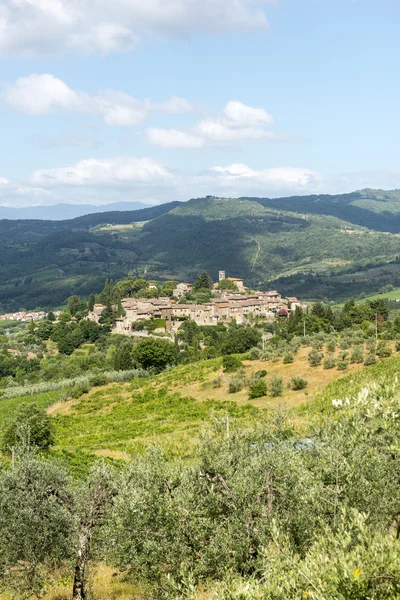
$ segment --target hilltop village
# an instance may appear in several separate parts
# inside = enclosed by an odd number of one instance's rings
[[[219,271],[219,281],[213,285],[213,296],[210,301],[200,304],[182,303],[182,298],[192,290],[192,284],[186,283],[179,283],[173,291],[173,297],[146,298],[125,298],[121,300],[123,316],[117,318],[112,332],[125,335],[134,335],[135,324],[154,319],[162,319],[165,323],[165,332],[170,333],[175,333],[184,321],[190,319],[200,326],[214,326],[220,323],[228,323],[234,319],[239,324],[246,324],[253,317],[257,317],[272,320],[277,317],[287,318],[292,310],[299,306],[304,307],[296,297],[290,297],[282,298],[277,290],[261,292],[249,289],[244,284],[244,280],[240,278],[225,277],[225,271]],[[95,304],[87,318],[97,323],[106,307],[101,304]],[[221,282],[231,282],[231,289],[223,289]]]

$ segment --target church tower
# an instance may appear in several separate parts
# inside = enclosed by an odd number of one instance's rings
[[[226,279],[226,276],[225,271],[221,270],[220,272],[219,270],[219,281]]]

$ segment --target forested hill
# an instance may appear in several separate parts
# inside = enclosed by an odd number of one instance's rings
[[[266,207],[282,210],[323,215],[331,215],[357,225],[380,231],[386,231],[396,233],[400,232],[400,190],[387,191],[381,190],[364,189],[353,193],[338,195],[318,195],[277,198],[245,198],[259,203]]]
[[[219,269],[224,269],[232,276],[243,276],[247,285],[263,289],[277,287],[281,292],[309,299],[337,300],[365,292],[375,292],[388,285],[400,286],[400,223],[400,191],[389,192],[365,190],[341,196],[313,196],[278,199],[240,198],[201,198],[182,203],[177,202],[135,211],[93,214],[68,221],[0,221],[0,249],[3,259],[0,266],[0,310],[58,306],[71,294],[87,295],[101,290],[106,278],[118,279],[130,273],[156,279],[192,280],[205,268],[215,280]],[[392,225],[385,228],[386,219]]]

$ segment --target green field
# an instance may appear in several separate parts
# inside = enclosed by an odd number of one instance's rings
[[[385,299],[393,301],[399,300],[399,309],[400,307],[400,288],[397,288],[389,292],[368,295],[355,301],[359,303],[362,302],[372,301],[380,299]],[[344,303],[343,301],[342,303],[333,305],[334,308],[339,308],[343,307]]]
[[[56,428],[56,451],[72,457],[76,452],[115,459],[127,459],[133,454],[141,453],[152,444],[161,445],[170,458],[191,459],[201,431],[210,428],[214,422],[225,422],[228,415],[231,429],[253,427],[274,411],[283,409],[292,413],[293,419],[301,430],[307,429],[307,423],[317,415],[331,412],[331,399],[355,393],[367,383],[376,380],[381,376],[395,377],[400,365],[400,356],[397,354],[370,367],[352,363],[346,374],[334,369],[324,370],[322,366],[312,367],[308,364],[307,357],[310,348],[301,348],[293,364],[244,360],[243,365],[247,379],[251,378],[256,370],[267,369],[267,383],[274,374],[282,378],[284,385],[283,395],[274,399],[269,395],[253,400],[249,399],[247,385],[238,393],[229,393],[228,386],[231,375],[223,373],[220,358],[193,364],[179,366],[155,376],[126,383],[116,383],[94,388],[77,400],[59,401],[63,394],[62,390],[0,401],[0,432],[22,402],[36,403],[46,408],[53,417]],[[289,389],[288,382],[295,375],[305,378],[309,384],[305,390],[297,391]],[[218,387],[213,384],[219,378]]]

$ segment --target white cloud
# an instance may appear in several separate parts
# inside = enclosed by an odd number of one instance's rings
[[[130,157],[119,157],[112,159],[88,159],[80,161],[71,166],[49,169],[42,169],[34,171],[30,178],[30,182],[34,185],[53,187],[68,185],[80,186],[89,185],[95,186],[114,185],[123,185],[131,183],[140,184],[158,183],[169,184],[173,178],[171,172],[163,166],[149,158],[138,159]]]
[[[63,202],[78,204],[88,203],[100,205],[116,201],[134,200],[153,204],[175,200],[185,201],[192,197],[199,197],[211,194],[222,197],[254,196],[267,197],[329,193],[346,193],[370,186],[391,189],[400,187],[400,172],[391,172],[374,171],[324,176],[320,173],[310,169],[297,167],[271,167],[256,169],[241,163],[213,167],[196,173],[180,171],[174,172],[164,165],[147,158],[140,159],[127,156],[101,160],[89,159],[61,168],[36,170],[26,182],[12,182],[0,176],[0,204],[14,206],[24,206],[36,204],[48,205]]]
[[[5,102],[14,109],[27,114],[37,115],[46,114],[57,108],[72,110],[81,110],[83,105],[83,99],[75,92],[71,89],[61,80],[49,74],[38,75],[34,74],[27,77],[17,79],[15,83],[6,87],[2,95]]]
[[[272,125],[274,121],[273,117],[263,108],[255,108],[244,104],[238,101],[229,101],[226,105],[223,112],[226,118],[232,126],[245,127],[254,127],[260,125]]]
[[[164,165],[149,158],[137,158],[126,156],[108,159],[85,159],[70,166],[48,169],[41,169],[32,173],[29,180],[30,186],[53,191],[72,186],[86,194],[90,188],[94,194],[102,194],[102,190],[112,189],[114,193],[126,194],[127,189],[147,190],[151,197],[164,201],[174,198],[184,200],[190,197],[209,194],[238,196],[247,194],[262,195],[285,193],[308,193],[322,191],[323,179],[320,173],[307,169],[292,167],[270,168],[256,170],[245,164],[233,164],[226,166],[217,166],[199,173],[173,172]],[[76,191],[73,195],[79,197],[80,191]]]
[[[235,163],[225,167],[213,167],[211,170],[219,176],[223,183],[251,185],[267,185],[270,187],[289,189],[311,189],[319,186],[322,182],[322,176],[317,172],[307,169],[289,167],[273,168],[261,170],[254,170],[244,164],[239,164]]]
[[[1,97],[9,106],[23,113],[33,115],[41,115],[50,113],[56,110],[63,110],[100,116],[109,126],[129,126],[142,123],[150,113],[159,112],[174,114],[190,112],[193,108],[187,100],[177,97],[168,98],[164,103],[154,103],[149,100],[141,101],[123,92],[115,90],[104,90],[93,96],[72,90],[66,83],[50,74],[31,74],[31,75],[17,79],[15,83],[6,85]]]
[[[27,201],[29,204],[31,200],[43,199],[51,193],[48,190],[30,185],[22,185],[11,181],[4,177],[0,177],[0,201],[2,205],[20,204],[22,202]]]
[[[296,139],[284,133],[276,133],[265,128],[274,123],[274,119],[265,109],[252,107],[237,101],[228,101],[221,114],[214,118],[204,118],[189,130],[163,129],[148,129],[146,133],[147,138],[150,143],[165,148],[202,148],[207,145],[217,144],[222,145],[233,145],[241,142],[261,140],[270,141],[292,141]]]
[[[33,56],[70,51],[99,52],[128,51],[136,46],[138,38],[148,35],[159,35],[182,39],[186,39],[197,34],[213,34],[218,35],[238,31],[250,31],[266,29],[268,25],[263,6],[272,0],[114,0],[111,5],[109,0],[2,0],[0,8],[0,56]]]
[[[147,140],[152,144],[165,148],[180,148],[195,149],[203,147],[205,144],[204,138],[182,131],[171,129],[163,129],[151,128],[146,131]]]

